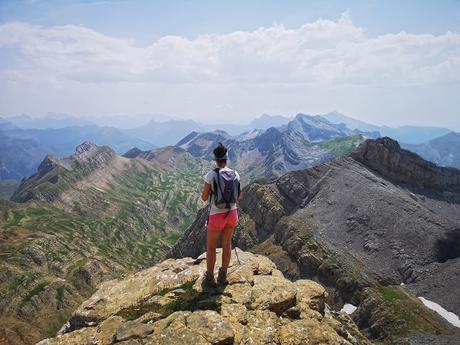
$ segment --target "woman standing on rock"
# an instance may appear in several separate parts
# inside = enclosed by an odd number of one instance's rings
[[[227,167],[228,155],[228,150],[221,142],[213,151],[215,163],[217,167],[206,174],[204,178],[205,182],[201,197],[203,201],[207,201],[210,197],[210,211],[206,227],[207,229],[207,271],[204,278],[204,283],[209,286],[216,287],[216,282],[214,278],[214,269],[216,258],[216,248],[218,239],[221,238],[222,246],[222,267],[219,268],[217,283],[224,285],[228,284],[227,277],[227,269],[231,258],[232,238],[234,230],[238,223],[237,201],[241,200],[240,183],[240,178],[237,172]]]

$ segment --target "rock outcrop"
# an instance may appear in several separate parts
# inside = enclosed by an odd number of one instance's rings
[[[375,140],[365,140],[352,155],[353,158],[378,172],[387,178],[397,183],[404,183],[419,188],[425,188],[441,192],[454,193],[460,193],[460,174],[458,169],[438,166],[425,160],[416,154],[401,148],[398,142],[387,137]]]
[[[354,344],[371,344],[359,331],[350,318],[344,313],[333,312],[325,303],[327,293],[322,286],[310,280],[288,281],[269,258],[238,250],[239,263],[233,256],[229,269],[229,285],[215,288],[203,287],[202,277],[206,267],[204,254],[197,258],[169,259],[153,267],[124,278],[103,283],[91,298],[82,303],[56,337],[43,340],[37,345],[74,345],[97,344],[101,345],[116,344],[130,345],[141,344],[149,345],[184,344],[277,344],[281,345],[320,344],[341,345]],[[219,265],[221,257],[219,253],[217,261]]]
[[[331,289],[329,303],[339,309],[346,303],[367,305],[365,313],[361,313],[360,324],[366,334],[376,339],[389,339],[394,342],[413,337],[420,331],[414,322],[407,322],[404,315],[389,307],[377,317],[363,321],[366,315],[374,315],[376,304],[368,301],[381,293],[381,287],[396,288],[402,283],[405,292],[423,296],[440,304],[456,314],[460,314],[460,303],[456,297],[460,292],[458,262],[460,254],[450,243],[456,243],[460,221],[459,170],[440,168],[401,148],[389,138],[364,142],[351,157],[345,157],[310,169],[292,172],[273,180],[254,182],[244,189],[245,196],[240,205],[240,223],[234,235],[235,244],[243,249],[269,256],[286,276],[293,280],[302,278],[317,279]],[[204,223],[207,213],[203,209],[172,250],[172,257],[196,256],[204,249],[205,239]],[[454,332],[448,324],[418,303],[413,295],[401,294],[401,298],[407,300],[407,310],[421,310],[413,320],[427,322],[426,333],[433,337]],[[390,322],[380,322],[380,315],[388,316]],[[398,333],[394,324],[406,324]],[[439,338],[434,344],[444,344]]]

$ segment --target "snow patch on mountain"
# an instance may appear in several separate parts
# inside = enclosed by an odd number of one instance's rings
[[[419,298],[425,306],[439,314],[441,316],[454,326],[460,328],[460,321],[459,317],[455,314],[446,310],[440,305],[435,302],[428,300],[423,297],[419,297]]]

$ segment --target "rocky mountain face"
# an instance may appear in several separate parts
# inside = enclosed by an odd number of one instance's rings
[[[71,126],[60,128],[33,129],[13,128],[4,128],[0,127],[0,179],[21,179],[29,176],[35,172],[43,157],[47,154],[63,157],[72,154],[75,147],[84,141],[89,140],[100,145],[108,145],[118,153],[122,153],[135,146],[145,149],[152,149],[155,145],[124,133],[122,131],[112,127],[103,127],[92,124],[93,125]]]
[[[383,138],[373,144],[361,145],[356,151],[352,153],[352,157],[378,172],[395,183],[404,184],[418,188],[439,192],[447,196],[452,193],[454,198],[460,191],[460,176],[459,169],[439,167],[425,160],[416,154],[406,150],[402,150],[399,144],[395,141],[389,138]]]
[[[202,184],[202,176],[209,167],[209,163],[194,157],[183,150],[172,148],[159,149],[145,158],[128,158],[117,155],[111,148],[86,142],[77,147],[74,154],[65,158],[46,156],[35,175],[23,180],[12,199],[16,202],[0,201],[0,339],[2,344],[32,344],[44,337],[53,335],[79,303],[90,295],[101,281],[117,277],[129,272],[150,266],[159,261],[192,221],[200,205],[197,190]]]
[[[100,147],[87,141],[76,147],[74,155],[63,159],[49,155],[45,157],[38,167],[37,172],[28,178],[23,180],[11,198],[12,201],[19,202],[26,202],[30,200],[36,200],[52,202],[59,198],[62,193],[71,188],[79,181],[98,170],[115,164],[117,156],[114,150],[107,146]],[[49,188],[52,186],[56,186],[56,188]]]
[[[213,158],[212,152],[219,142],[223,142],[229,149],[229,157],[231,165],[244,175],[247,182],[263,177],[280,176],[286,172],[305,169],[325,162],[349,153],[364,139],[362,135],[348,129],[344,126],[332,124],[320,116],[311,116],[299,114],[285,126],[277,128],[273,127],[263,130],[256,130],[235,137],[221,131],[202,133],[192,132],[175,145],[183,149],[195,156],[210,160]]]
[[[460,133],[450,132],[450,133],[421,144],[415,145],[403,144],[403,147],[416,153],[423,157],[423,158],[441,166],[448,166],[458,168],[460,168]]]
[[[255,182],[245,187],[245,197],[240,206],[240,224],[234,236],[235,244],[246,250],[267,255],[290,280],[302,278],[314,279],[324,284],[330,293],[328,302],[337,309],[347,302],[359,307],[352,316],[365,334],[376,341],[415,344],[455,344],[459,335],[458,331],[425,307],[415,296],[422,296],[459,315],[460,307],[458,299],[460,282],[458,241],[460,228],[460,170],[438,167],[403,149],[394,141],[388,138],[364,141],[353,154],[306,170],[290,172],[276,179]],[[202,209],[170,254],[174,257],[197,256],[204,249],[206,210]]]
[[[275,345],[328,344],[332,345],[371,344],[359,331],[347,314],[332,311],[326,303],[327,291],[315,281],[301,279],[293,282],[285,278],[272,261],[264,256],[238,250],[240,263],[233,257],[229,269],[229,285],[212,288],[204,287],[202,277],[206,269],[205,254],[196,259],[188,258],[174,260],[170,259],[120,280],[114,280],[103,283],[91,297],[82,303],[55,337],[41,341],[37,345],[83,345],[98,344],[102,345],[117,344],[171,345],[194,344],[206,345],[217,344],[265,344]],[[221,257],[219,253],[217,260],[220,265]]]
[[[298,114],[294,119],[287,124],[287,128],[291,130],[295,130],[302,134],[303,137],[308,141],[313,143],[346,136],[359,134],[363,134],[363,132],[356,130],[351,130],[344,124],[335,124],[330,122],[325,118],[318,115],[314,116],[302,114]]]

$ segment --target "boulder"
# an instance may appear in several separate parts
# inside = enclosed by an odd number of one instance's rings
[[[58,336],[54,338],[48,339],[43,340],[35,345],[91,345],[96,334],[96,327],[88,327],[86,328],[78,329],[73,332]]]
[[[116,332],[116,340],[119,341],[128,340],[132,338],[145,338],[149,334],[153,332],[153,325],[146,324],[136,321],[128,321],[119,326]]]
[[[241,334],[241,344],[277,344],[279,340],[278,329],[279,329],[280,321],[275,313],[267,310],[256,310],[248,312],[246,319],[246,325],[243,326]]]
[[[281,278],[277,276],[255,276],[254,281],[253,293],[254,299],[252,303],[252,308],[257,309],[268,309],[280,315],[281,314],[290,307],[296,304],[296,298],[297,290],[293,283],[285,278]]]
[[[337,334],[335,330],[327,325],[314,320],[303,319],[301,320],[295,320],[282,326],[279,332],[280,345],[298,345],[311,344],[334,345],[352,345],[349,341]]]
[[[107,319],[100,324],[97,328],[95,338],[96,339],[95,343],[99,345],[105,344],[109,344],[113,341],[116,336],[117,330],[124,321],[124,319],[118,316],[112,316]]]
[[[315,282],[310,280],[306,280],[302,279],[294,282],[294,284],[297,290],[296,299],[298,305],[302,305],[303,310],[311,309],[316,311],[324,315],[325,305],[325,300],[327,296],[327,292],[325,290],[321,285]]]

